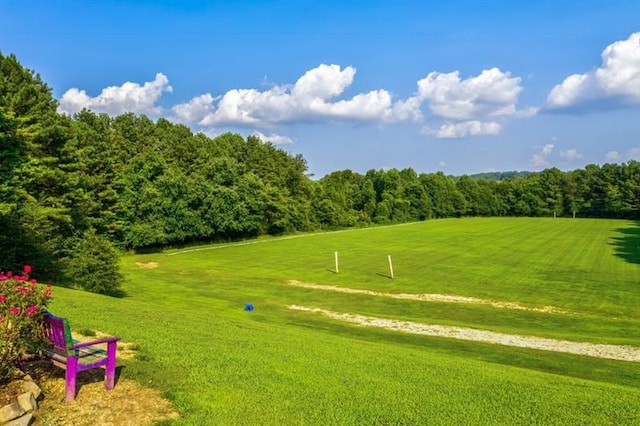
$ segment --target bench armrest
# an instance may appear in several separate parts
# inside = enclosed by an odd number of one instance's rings
[[[89,342],[82,342],[74,344],[74,345],[69,347],[70,350],[77,349],[84,347],[98,345],[96,344],[109,343],[115,342],[121,339],[119,338],[121,337],[108,337],[106,338],[105,338]]]

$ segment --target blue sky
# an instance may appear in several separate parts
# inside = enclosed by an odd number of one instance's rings
[[[23,65],[41,74],[60,103],[60,111],[71,114],[84,107],[114,115],[129,111],[155,118],[163,117],[213,136],[227,131],[257,135],[307,159],[310,172],[319,177],[336,170],[350,169],[362,173],[370,169],[411,167],[419,173],[440,171],[456,175],[490,171],[539,170],[553,166],[568,171],[589,165],[640,159],[640,1],[368,1],[178,1],[0,0],[0,52],[16,55]]]

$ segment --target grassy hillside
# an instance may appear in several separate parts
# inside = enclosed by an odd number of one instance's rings
[[[70,318],[76,328],[91,328],[119,335],[141,348],[135,359],[121,361],[123,377],[132,377],[166,392],[183,416],[177,424],[496,424],[515,423],[538,424],[561,423],[602,424],[640,423],[640,362],[626,362],[438,337],[429,337],[350,324],[315,313],[288,309],[291,304],[359,315],[575,341],[636,346],[640,341],[640,259],[638,223],[625,221],[553,219],[462,219],[425,222],[398,226],[289,237],[124,257],[122,263],[126,276],[125,297],[118,299],[58,288],[51,309]],[[390,298],[383,295],[398,293],[466,296],[493,303],[449,303]],[[361,293],[348,293],[290,285],[291,280],[350,289]],[[395,277],[390,279],[386,256],[392,256]],[[334,272],[334,251],[339,252],[340,272]],[[254,312],[244,312],[245,302],[254,304]]]

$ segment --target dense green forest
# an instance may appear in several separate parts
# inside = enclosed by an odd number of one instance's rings
[[[0,56],[0,270],[14,269],[25,263],[37,265],[38,278],[108,293],[118,288],[121,279],[117,269],[118,251],[147,249],[203,241],[222,241],[306,231],[466,216],[572,216],[637,219],[640,215],[640,163],[589,165],[583,169],[566,172],[553,168],[537,173],[512,172],[456,177],[435,173],[418,173],[411,169],[370,170],[363,175],[349,170],[337,171],[314,181],[308,174],[306,161],[256,137],[225,134],[212,138],[161,118],[155,122],[145,116],[126,114],[114,117],[85,110],[71,117],[56,113],[57,103],[46,83],[34,72],[23,67],[13,55]]]

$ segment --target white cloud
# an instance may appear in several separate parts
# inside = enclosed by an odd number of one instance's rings
[[[560,157],[563,159],[570,161],[574,161],[578,160],[582,158],[582,154],[578,153],[579,152],[575,149],[568,149],[570,150],[562,151],[560,153]]]
[[[522,110],[518,110],[514,113],[514,117],[519,118],[527,118],[537,115],[540,110],[540,108],[536,107],[528,107]]]
[[[405,100],[399,100],[393,104],[386,121],[394,122],[407,121],[421,122],[423,118],[422,112],[420,110],[421,101],[415,97],[411,97]]]
[[[244,125],[266,127],[276,124],[297,121],[344,120],[387,121],[387,122],[405,120],[416,117],[415,107],[411,103],[403,102],[393,103],[390,93],[385,90],[376,90],[356,95],[348,99],[335,99],[345,91],[352,84],[356,72],[355,68],[348,66],[343,69],[338,65],[328,65],[322,64],[301,76],[293,86],[281,85],[272,87],[264,91],[253,89],[232,89],[221,96],[216,108],[205,115],[196,123],[203,126],[222,125]]]
[[[477,76],[461,80],[457,71],[446,74],[432,72],[417,83],[419,89],[415,95],[405,99],[394,100],[387,90],[381,89],[358,94],[346,99],[338,99],[352,84],[357,70],[351,66],[327,65],[323,64],[306,72],[292,85],[275,85],[263,91],[255,89],[231,89],[215,100],[209,94],[207,98],[199,97],[173,108],[176,118],[190,124],[202,126],[214,126],[237,125],[267,128],[277,124],[299,121],[323,121],[332,120],[384,122],[388,123],[408,121],[419,122],[423,121],[422,104],[426,102],[432,114],[447,121],[437,130],[423,129],[423,133],[445,138],[498,134],[503,127],[495,120],[511,116],[526,117],[537,113],[535,107],[520,111],[516,109],[517,97],[521,90],[520,79],[495,68],[483,71]]]
[[[145,82],[142,86],[136,83],[127,82],[120,86],[112,86],[105,88],[97,97],[91,97],[83,90],[72,88],[66,91],[60,100],[59,111],[63,113],[73,114],[85,108],[98,112],[102,112],[112,115],[118,115],[127,112],[133,112],[139,114],[156,115],[161,113],[161,107],[156,104],[160,98],[163,92],[171,92],[172,88],[167,77],[161,73],[157,73],[153,82]]]
[[[423,134],[432,134],[439,138],[458,138],[471,136],[488,135],[494,135],[499,134],[502,129],[501,125],[495,122],[483,122],[475,120],[457,123],[446,123],[436,130],[429,129],[428,127],[423,129]]]
[[[640,105],[640,31],[630,35],[628,39],[615,42],[605,48],[601,55],[602,63],[600,67],[588,73],[571,75],[552,89],[547,98],[546,109],[553,110],[608,109],[631,105]]]
[[[292,95],[297,98],[314,100],[315,99],[330,99],[342,93],[348,87],[352,84],[356,72],[355,68],[348,66],[341,70],[339,65],[328,65],[322,64],[317,67],[308,71],[301,77],[297,81],[292,91]]]
[[[478,76],[461,79],[458,71],[447,73],[430,72],[425,78],[418,81],[418,90],[415,96],[404,102],[416,110],[422,103],[426,103],[430,111],[434,116],[448,120],[437,130],[423,128],[422,133],[433,135],[439,138],[454,138],[483,135],[495,135],[501,132],[502,126],[497,120],[514,117],[523,118],[537,114],[537,108],[529,108],[519,111],[516,106],[519,94],[522,90],[520,77],[512,77],[509,72],[502,72],[498,67],[482,71]],[[413,116],[420,120],[421,114],[414,112]]]
[[[442,161],[439,161],[438,164],[439,167],[443,168],[447,166],[446,162]]]
[[[605,162],[617,162],[629,160],[640,160],[640,148],[636,147],[628,150],[623,154],[618,151],[613,150],[609,151],[605,154]]]
[[[196,123],[202,120],[206,116],[214,112],[215,108],[213,104],[215,99],[211,94],[208,93],[192,98],[189,102],[181,104],[175,105],[172,109],[175,115],[175,120],[180,122],[191,123]]]
[[[268,136],[258,131],[256,131],[252,134],[257,137],[264,142],[270,142],[276,145],[288,144],[292,144],[293,140],[290,138],[285,136],[274,134],[273,133]]]
[[[554,144],[545,144],[542,149],[539,153],[533,155],[531,162],[535,168],[544,168],[550,165],[548,159],[554,148]]]
[[[219,96],[205,93],[173,106],[167,119],[202,129],[212,129],[237,126],[270,129],[282,123],[342,121],[387,123],[408,122],[423,123],[425,114],[440,121],[435,131],[424,127],[421,132],[441,138],[455,138],[482,135],[500,134],[505,118],[532,116],[538,111],[534,108],[516,110],[517,97],[522,89],[519,78],[495,68],[482,71],[479,75],[461,80],[458,71],[447,73],[432,72],[417,82],[417,92],[406,99],[394,99],[389,91],[381,89],[356,94],[349,97],[342,96],[353,83],[356,73],[355,67],[323,64],[307,71],[292,84],[270,85],[262,90],[251,88],[230,90]],[[68,90],[60,99],[60,110],[70,114],[86,108],[115,115],[130,111],[135,113],[156,116],[163,112],[158,103],[163,93],[172,91],[167,77],[158,72],[154,81],[140,84],[130,82],[106,88],[96,97],[90,97],[85,91],[74,88]]]
[[[605,154],[605,160],[608,162],[613,162],[617,161],[620,157],[620,153],[617,151],[610,151]]]
[[[481,71],[478,76],[461,80],[458,71],[445,74],[431,71],[424,79],[418,81],[418,99],[427,101],[430,109],[436,116],[447,119],[465,121],[486,119],[492,117],[511,116],[516,113],[517,98],[522,89],[519,77],[512,77],[509,72],[504,73],[497,68]]]
[[[640,148],[632,148],[627,151],[627,157],[630,159],[636,160],[640,160]]]

